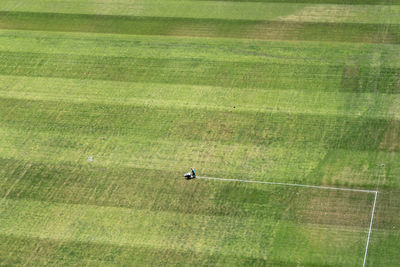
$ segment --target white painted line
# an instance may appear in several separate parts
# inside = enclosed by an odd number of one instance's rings
[[[195,177],[198,179],[218,180],[225,181],[233,181],[238,182],[255,183],[264,184],[279,185],[288,186],[305,187],[312,188],[327,189],[334,190],[351,191],[358,192],[373,193],[377,193],[377,191],[371,190],[356,189],[346,188],[341,188],[322,186],[309,185],[297,184],[286,183],[272,182],[257,181],[251,180],[229,179],[225,178],[205,177]]]
[[[370,233],[371,235],[373,221],[375,209],[376,203],[378,193],[376,190],[375,195],[375,197],[373,206],[371,215],[371,219],[369,228],[368,237],[366,245],[365,254],[364,256],[363,267],[365,267],[367,255],[368,249],[370,238]]]
[[[363,267],[365,267],[369,244],[373,221],[378,191],[370,190],[355,189],[347,188],[338,188],[334,187],[318,186],[312,185],[294,184],[288,183],[270,182],[258,181],[250,180],[230,179],[226,178],[204,177],[197,177],[195,178],[201,179],[216,180],[227,181],[242,182],[249,183],[268,184],[272,185],[293,186],[299,187],[316,188],[323,189],[336,190],[349,191],[358,192],[371,193],[375,193],[375,196],[372,210],[370,223],[368,235],[365,252],[364,256]]]

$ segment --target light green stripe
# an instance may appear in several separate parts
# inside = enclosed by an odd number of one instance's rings
[[[246,40],[210,38],[195,38],[160,36],[135,36],[115,34],[81,33],[71,33],[36,31],[0,30],[0,51],[25,52],[55,54],[111,56],[166,59],[171,58],[184,58],[236,62],[265,62],[278,63],[335,65],[348,62],[353,64],[370,65],[376,54],[384,57],[380,64],[383,66],[400,68],[400,54],[398,45],[389,45],[358,43],[349,43],[307,42],[298,41],[294,42]]]
[[[0,233],[9,235],[56,239],[58,240],[112,244],[124,246],[141,246],[159,248],[166,248],[190,250],[206,253],[216,249],[223,253],[235,253],[244,256],[249,256],[256,251],[260,257],[263,252],[260,231],[267,231],[274,225],[274,221],[268,222],[264,219],[262,223],[254,218],[242,218],[192,215],[161,211],[143,211],[123,208],[80,205],[60,204],[28,200],[0,200]],[[229,238],[236,240],[232,244],[227,243],[220,247],[220,239]]]
[[[112,1],[88,0],[84,1],[78,0],[63,1],[59,0],[41,0],[31,1],[25,0],[19,1],[7,0],[3,0],[1,6],[2,11],[42,12],[59,13],[88,14],[120,15],[139,16],[200,18],[262,20],[274,20],[306,22],[337,22],[360,23],[385,23],[400,24],[400,6],[396,5],[347,5],[325,4],[297,3],[278,3],[214,1],[192,1],[158,0]]]
[[[261,20],[274,19],[280,16],[286,16],[307,6],[307,4],[287,4],[265,3],[218,2],[210,1],[181,1],[159,0],[141,0],[129,1],[125,0],[121,1],[82,1],[78,0],[68,1],[52,1],[46,0],[28,1],[24,0],[16,2],[11,0],[4,0],[1,4],[1,11],[39,12],[85,14],[123,15],[134,16],[171,17],[233,19],[234,20],[240,19]]]
[[[0,97],[36,100],[44,100],[83,103],[87,102],[94,103],[149,106],[166,107],[178,107],[190,109],[210,109],[230,111],[277,112],[313,114],[319,114],[359,116],[366,113],[377,98],[384,107],[395,107],[400,100],[400,95],[396,94],[391,95],[370,93],[353,93],[298,90],[281,90],[247,89],[184,85],[180,84],[161,84],[90,80],[32,77],[0,76]],[[380,109],[375,112],[366,114],[369,117],[387,117],[387,110]],[[352,100],[353,104],[349,105]]]

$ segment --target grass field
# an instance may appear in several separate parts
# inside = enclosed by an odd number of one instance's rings
[[[0,266],[362,266],[375,194],[359,192],[207,180],[183,180],[183,174],[193,166],[201,176],[379,190],[366,266],[397,266],[400,261],[400,45],[400,2],[395,0],[277,0],[273,1],[105,0],[1,0],[0,6]]]

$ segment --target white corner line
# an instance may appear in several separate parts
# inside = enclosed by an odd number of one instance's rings
[[[314,185],[294,184],[289,183],[269,182],[261,181],[249,180],[231,179],[225,178],[205,177],[195,177],[198,179],[218,180],[225,181],[244,182],[248,183],[269,184],[274,185],[291,186],[302,187],[313,188],[326,189],[333,190],[352,191],[356,192],[373,193],[377,194],[378,192],[379,191],[371,190],[356,189],[348,188],[339,188],[335,187],[319,186]]]
[[[376,203],[378,192],[377,190],[375,193],[375,195],[374,202],[372,210],[370,223],[368,235],[366,246],[365,252],[364,256],[363,267],[365,267],[366,263],[367,256],[369,243],[370,239],[370,237],[372,229],[373,220],[374,216]]]
[[[218,180],[225,181],[243,182],[248,183],[269,184],[273,185],[292,186],[300,187],[315,188],[324,189],[335,190],[350,191],[359,192],[370,193],[374,193],[375,195],[374,201],[372,209],[368,235],[364,257],[363,263],[363,267],[365,267],[368,250],[368,249],[372,227],[374,216],[376,203],[377,199],[378,191],[374,190],[353,189],[349,188],[328,187],[326,186],[307,185],[301,184],[282,183],[276,182],[268,182],[251,180],[231,179],[226,178],[204,177],[195,177],[198,179]]]

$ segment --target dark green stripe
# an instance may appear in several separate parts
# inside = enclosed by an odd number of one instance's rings
[[[89,56],[38,53],[0,52],[0,74],[7,75],[41,77],[49,77],[104,80],[179,84],[202,85],[241,88],[260,88],[272,90],[299,89],[303,83],[307,90],[317,89],[327,91],[364,92],[399,93],[398,80],[400,69],[394,68],[380,68],[365,66],[326,65],[302,64],[280,64],[266,61],[265,63],[243,62],[209,61],[198,59],[171,58],[167,59],[121,57]],[[296,88],[289,87],[292,84],[297,84]],[[310,85],[314,87],[309,89]]]
[[[342,78],[343,66],[281,64],[270,63],[208,61],[197,59],[180,59],[173,58],[167,59],[145,58],[117,57],[89,56],[36,53],[0,52],[0,74],[10,75],[69,78],[143,82],[151,82],[175,84],[207,85],[214,86],[249,88],[270,88],[272,83],[273,87],[281,89],[293,89],[286,86],[290,80],[300,84],[302,80],[319,82],[324,89],[337,90],[337,86]]]
[[[102,266],[106,265],[119,266],[178,266],[182,265],[201,266],[232,266],[236,264],[239,266],[264,266],[269,262],[264,259],[232,255],[224,255],[216,253],[210,254],[184,250],[177,250],[170,248],[158,248],[135,246],[121,246],[109,244],[60,240],[43,239],[31,237],[19,237],[11,235],[0,235],[0,261],[3,266],[18,266],[22,265],[37,266]]]
[[[363,24],[349,23],[319,23],[297,22],[261,21],[241,20],[206,19],[178,18],[142,17],[99,15],[48,13],[11,12],[0,12],[0,28],[8,29],[55,31],[78,32],[114,33],[125,34],[160,35],[218,37],[240,38],[272,40],[299,40],[379,43],[395,44],[400,43],[400,25]]]
[[[400,122],[396,120],[362,117],[336,116],[308,114],[298,114],[255,112],[238,112],[174,108],[170,107],[163,107],[92,104],[88,103],[80,104],[46,101],[37,101],[0,98],[0,123],[5,126],[18,128],[31,131],[48,131],[74,135],[81,134],[92,134],[102,136],[120,135],[125,136],[133,136],[152,140],[165,139],[174,140],[213,141],[228,144],[236,143],[262,145],[281,144],[301,145],[314,144],[319,144],[328,148],[335,148],[361,150],[378,150],[383,137],[390,124],[398,125]],[[79,148],[80,144],[69,141],[49,138],[48,145],[61,146],[66,145]]]
[[[279,220],[282,213],[274,212],[274,218],[269,214],[280,206],[278,210],[283,212],[290,203],[290,199],[298,192],[298,188],[267,187],[258,185],[246,184],[207,183],[186,181],[183,177],[183,173],[176,170],[166,171],[125,167],[111,168],[63,163],[54,164],[50,163],[43,164],[10,159],[0,158],[0,181],[2,185],[0,189],[0,198],[7,196],[7,199],[27,199],[48,202],[130,208],[140,210],[161,211],[212,216],[254,217]],[[245,208],[254,205],[252,209]]]

